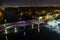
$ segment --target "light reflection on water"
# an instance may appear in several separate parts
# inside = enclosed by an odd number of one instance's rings
[[[38,23],[38,32],[40,32],[40,25]]]

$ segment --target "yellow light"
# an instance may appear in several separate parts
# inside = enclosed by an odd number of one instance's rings
[[[1,13],[0,11],[0,17],[4,16],[3,15],[2,11]]]
[[[39,20],[43,18],[41,17],[39,17]]]
[[[48,13],[45,17],[45,21],[46,20],[50,19],[47,17],[49,16]]]
[[[43,13],[45,13],[45,10],[43,10]]]
[[[56,10],[58,9],[54,10],[54,12],[60,12],[60,10]]]
[[[38,11],[34,12],[37,14],[38,14]]]

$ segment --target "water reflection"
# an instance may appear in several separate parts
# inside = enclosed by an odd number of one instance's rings
[[[38,23],[38,32],[40,32],[40,25]]]

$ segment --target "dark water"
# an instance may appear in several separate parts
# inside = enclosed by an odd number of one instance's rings
[[[50,31],[46,28],[44,27],[40,27],[40,32],[37,31],[37,27],[36,29],[32,29],[28,28],[28,30],[26,27],[26,30],[24,30],[21,31],[21,30],[16,33],[10,33],[6,35],[2,35],[0,33],[0,40],[6,40],[6,36],[7,36],[8,40],[60,40],[60,37],[56,32]],[[26,35],[24,37],[24,31],[26,32]]]

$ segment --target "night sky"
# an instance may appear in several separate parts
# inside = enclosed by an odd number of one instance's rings
[[[7,5],[59,5],[60,4],[60,0],[2,0],[4,1],[0,1],[0,4],[3,3]]]

